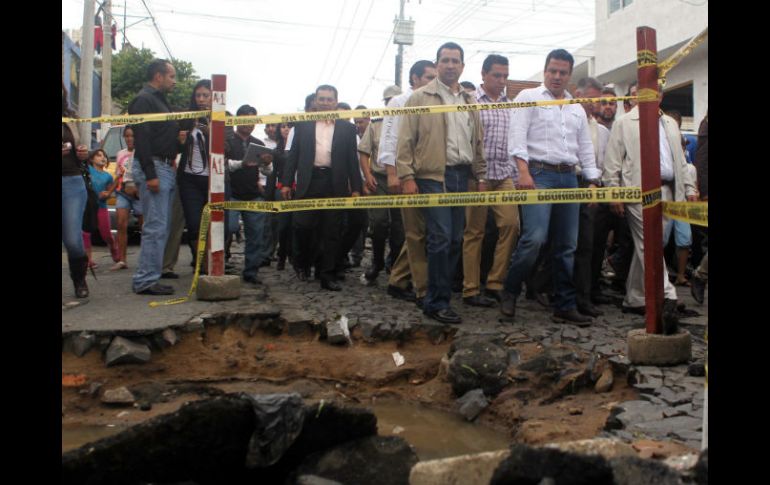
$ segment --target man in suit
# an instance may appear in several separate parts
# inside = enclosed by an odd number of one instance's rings
[[[295,198],[304,199],[359,196],[362,189],[362,182],[358,167],[356,127],[346,120],[325,120],[313,122],[304,122],[296,125],[292,145],[283,174],[281,194],[284,201],[291,198],[291,186],[296,176]],[[309,279],[310,267],[316,248],[312,247],[312,234],[317,229],[320,233],[322,252],[320,263],[321,288],[340,292],[341,287],[335,280],[335,261],[340,245],[341,212],[337,210],[321,210],[317,211],[299,211],[294,214],[294,227],[300,252],[296,257],[297,274],[299,279],[305,281]],[[316,90],[316,101],[317,111],[331,111],[337,109],[338,99],[337,89],[329,85],[321,85]]]

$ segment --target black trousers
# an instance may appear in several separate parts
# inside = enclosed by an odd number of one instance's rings
[[[299,211],[292,214],[296,245],[298,252],[295,256],[295,263],[298,268],[308,270],[318,255],[318,263],[316,271],[320,271],[321,280],[334,281],[335,263],[340,245],[340,233],[342,216],[339,210],[317,210],[315,211]],[[308,199],[333,197],[333,189],[330,169],[320,170],[314,168],[308,190],[303,198]],[[314,244],[317,235],[318,244]]]
[[[617,247],[611,257],[613,266],[616,271],[615,281],[625,284],[633,255],[634,246],[629,227],[625,217],[619,217],[611,212],[609,204],[598,204],[594,219],[594,231],[593,252],[591,274],[591,293],[600,294],[600,279],[602,266],[607,248],[607,241],[609,232],[614,230],[614,240]]]

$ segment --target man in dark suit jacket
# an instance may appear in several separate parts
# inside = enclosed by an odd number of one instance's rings
[[[346,120],[329,121],[304,122],[296,125],[291,149],[284,169],[281,192],[284,200],[291,199],[291,187],[296,175],[295,199],[303,199],[359,196],[363,187],[358,166],[356,128]],[[320,268],[321,287],[333,291],[338,291],[342,289],[335,279],[335,260],[340,244],[341,211],[337,210],[321,210],[317,211],[299,211],[294,214],[293,220],[299,253],[295,258],[298,279],[305,281],[309,279],[310,269],[317,248],[312,247],[313,233],[318,227],[322,249]],[[337,90],[333,86],[323,85],[316,89],[316,111],[331,111],[337,108]]]

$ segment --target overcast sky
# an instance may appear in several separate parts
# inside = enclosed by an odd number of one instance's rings
[[[199,77],[208,78],[212,74],[227,74],[227,107],[232,112],[245,102],[254,105],[261,114],[300,111],[305,97],[320,84],[332,84],[338,88],[340,101],[372,107],[382,106],[382,91],[394,82],[397,45],[392,43],[393,20],[399,13],[400,0],[183,0],[113,0],[113,12],[119,31],[116,45],[121,48],[125,9],[128,41],[134,46],[151,48],[159,57],[169,57],[150,19],[144,4],[150,9],[172,56],[192,63]],[[436,49],[444,42],[455,41],[465,50],[465,68],[461,79],[479,85],[482,61],[489,53],[504,54],[510,61],[510,79],[527,79],[543,69],[544,58],[553,48],[564,48],[572,52],[594,40],[594,0],[408,0],[405,6],[405,18],[415,20],[415,44],[404,48],[403,85],[408,85],[407,71],[416,60],[424,59],[435,60]],[[83,0],[62,0],[62,29],[79,29],[83,21]]]

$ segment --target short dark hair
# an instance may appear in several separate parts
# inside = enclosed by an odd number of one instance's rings
[[[164,59],[154,59],[150,64],[147,69],[146,74],[146,81],[151,82],[154,78],[156,73],[160,73],[164,75],[169,71],[167,66],[172,64],[168,60]]]
[[[459,50],[461,55],[461,62],[465,63],[464,62],[464,52],[461,46],[453,42],[447,42],[442,45],[438,48],[436,58],[437,64],[440,58],[440,53],[442,49]]]
[[[636,86],[638,85],[638,81],[634,80],[629,86],[626,93],[626,96],[631,96],[631,89]]]
[[[248,104],[244,104],[238,108],[236,112],[236,116],[251,115],[256,115],[257,113],[257,109],[252,106]]]
[[[602,95],[607,94],[611,94],[609,95],[615,96],[617,95],[614,88],[606,86],[602,89],[601,93]]]
[[[338,93],[337,89],[333,86],[329,85],[321,85],[316,88],[315,94],[317,95],[320,90],[329,90],[334,92],[335,98],[336,99],[338,99]]]
[[[547,57],[545,62],[544,71],[546,70],[549,63],[551,59],[554,59],[568,62],[570,66],[570,72],[571,74],[574,64],[574,59],[572,55],[567,51],[563,49],[557,49],[550,52]]]
[[[344,102],[339,102],[337,106],[337,109],[340,110],[352,110],[351,106],[348,103]]]
[[[304,107],[305,112],[309,111],[315,101],[316,95],[315,93],[310,93],[312,94],[307,95],[305,99],[305,109]]]
[[[410,86],[414,85],[412,78],[412,76],[416,76],[420,78],[423,76],[427,67],[435,68],[435,64],[431,61],[427,60],[421,60],[414,63],[410,69],[409,74],[409,82]]]
[[[354,108],[357,110],[362,109],[367,109],[367,107],[366,106],[361,104],[362,105],[358,105]]]
[[[486,73],[490,71],[492,67],[492,65],[497,64],[507,66],[510,64],[507,58],[503,56],[494,54],[490,54],[484,61],[482,67],[482,73]]]
[[[592,88],[596,90],[601,92],[603,88],[602,84],[595,78],[591,77],[584,77],[577,82],[576,89],[583,91],[587,88]]]
[[[476,90],[476,87],[472,82],[468,81],[463,81],[459,83],[463,88],[472,89]]]
[[[207,79],[201,79],[195,84],[191,95],[189,107],[190,111],[197,111],[198,109],[197,103],[195,97],[196,92],[199,88],[204,87],[211,91],[212,87],[211,80]]]

